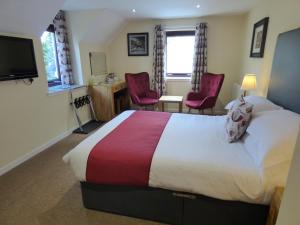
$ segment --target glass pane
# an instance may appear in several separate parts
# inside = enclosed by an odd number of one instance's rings
[[[174,37],[167,37],[167,73],[192,73],[193,58],[195,37],[193,36],[176,36]]]
[[[44,32],[41,38],[42,45],[43,49],[43,53],[45,66],[48,81],[51,81],[59,79],[59,75],[58,71],[56,53],[55,44],[55,40],[54,33],[48,32],[47,32],[48,31]]]

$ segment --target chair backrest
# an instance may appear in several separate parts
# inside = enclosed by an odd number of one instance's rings
[[[220,91],[224,80],[224,74],[218,74],[206,73],[202,75],[201,80],[200,89],[200,93],[205,96],[211,96],[218,97]]]
[[[142,73],[137,73],[135,74],[131,73],[127,73],[125,74],[125,78],[127,85],[128,90],[130,95],[133,102],[134,103],[136,103],[133,97],[133,96],[144,97],[146,96],[146,93],[148,93],[150,89],[150,87],[149,74],[146,72],[140,72]]]

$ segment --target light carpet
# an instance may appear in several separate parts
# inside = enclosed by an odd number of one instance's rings
[[[159,223],[138,219],[117,215],[91,210],[85,209],[82,202],[79,182],[75,178],[69,166],[63,163],[62,156],[74,147],[87,136],[84,135],[73,134],[49,148],[45,151],[19,166],[8,173],[0,177],[0,225],[159,225]]]

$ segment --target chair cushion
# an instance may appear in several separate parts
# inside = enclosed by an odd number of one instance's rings
[[[249,103],[245,102],[245,101],[242,96],[237,99],[235,103],[229,111],[227,115],[226,124],[226,133],[228,142],[232,143],[233,142],[238,141],[244,134],[251,120],[251,116],[253,108],[253,105]]]
[[[140,100],[139,104],[144,105],[152,105],[158,103],[158,99],[156,99],[144,97],[145,98],[140,98]]]
[[[185,103],[188,107],[192,108],[197,109],[201,108],[201,106],[203,102],[203,100],[186,100]]]

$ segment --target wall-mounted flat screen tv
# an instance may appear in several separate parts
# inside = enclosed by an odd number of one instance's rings
[[[31,39],[4,36],[0,36],[0,81],[7,80],[23,79],[36,77],[38,76],[36,63],[34,51],[33,40]]]

